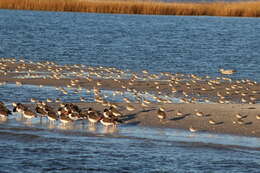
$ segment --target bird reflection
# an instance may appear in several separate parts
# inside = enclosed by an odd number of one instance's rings
[[[1,125],[2,123],[6,123],[8,119],[7,117],[0,117],[0,121]]]
[[[97,127],[94,123],[94,125],[89,124],[87,127],[87,130],[90,132],[96,132],[97,131]]]
[[[106,134],[114,134],[118,132],[118,130],[116,126],[103,126],[102,132]]]
[[[73,125],[69,123],[66,124],[62,123],[57,126],[59,128],[57,129],[66,130],[73,130]]]

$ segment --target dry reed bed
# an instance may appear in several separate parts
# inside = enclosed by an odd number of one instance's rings
[[[129,14],[145,14],[168,15],[197,15],[220,16],[227,16],[250,17],[260,17],[260,1],[222,2],[195,3],[189,2],[184,3],[176,2],[161,2],[145,1],[105,0],[0,0],[0,8],[5,9],[35,10],[58,11],[82,12],[97,13],[106,13]]]

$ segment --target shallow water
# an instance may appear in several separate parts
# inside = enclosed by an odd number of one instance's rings
[[[175,171],[188,172],[206,172],[210,171],[217,172],[257,172],[260,167],[259,161],[260,157],[260,138],[252,138],[210,134],[203,133],[194,134],[185,131],[169,129],[152,128],[148,128],[132,126],[120,126],[115,129],[107,129],[101,126],[92,127],[87,124],[83,125],[79,123],[69,126],[63,127],[60,125],[51,125],[43,120],[43,122],[35,121],[31,124],[13,118],[0,125],[1,142],[1,147],[0,152],[6,154],[1,156],[1,168],[5,172],[15,171],[22,172],[46,171],[55,172],[72,172],[70,171],[83,172],[87,171],[94,172],[169,172]]]
[[[232,68],[238,71],[233,78],[247,78],[259,81],[260,71],[259,65],[260,25],[258,18],[242,18],[159,16],[118,15],[98,14],[40,12],[0,10],[0,57],[14,57],[37,61],[54,61],[60,64],[81,64],[99,66],[108,66],[139,71],[145,68],[152,72],[160,72],[165,71],[217,76],[218,68]],[[100,126],[94,127],[78,122],[65,127],[58,123],[50,124],[44,120],[36,119],[31,122],[20,119],[18,115],[12,115],[8,120],[0,122],[0,172],[133,172],[260,172],[260,138],[210,134],[206,133],[191,133],[187,131],[122,125],[115,129],[107,129]],[[53,87],[38,87],[27,85],[19,87],[13,84],[0,86],[0,99],[9,104],[14,101],[27,102],[33,97],[40,100],[53,99],[61,97],[64,101],[77,102],[80,96],[84,96],[87,101],[93,101],[93,94],[84,92],[75,94],[72,89],[65,97]],[[111,91],[101,91],[111,98]],[[121,101],[122,97],[118,96],[111,101]],[[131,98],[131,93],[125,93]]]
[[[260,138],[235,136],[216,134],[212,134],[204,132],[192,133],[188,131],[174,129],[141,127],[133,125],[120,125],[116,128],[106,128],[100,125],[95,126],[91,126],[86,122],[79,121],[68,125],[63,125],[59,122],[51,123],[44,118],[36,118],[31,121],[24,119],[19,114],[15,114],[6,119],[0,119],[0,140],[1,148],[0,167],[3,172],[33,172],[37,171],[48,172],[116,172],[170,172],[174,171],[181,172],[206,172],[210,171],[217,172],[257,172],[260,168]],[[24,102],[29,102],[31,97],[43,100],[50,98],[54,99],[58,96],[65,101],[80,101],[72,93],[61,97],[58,91],[53,87],[40,87],[29,85],[17,86],[14,84],[0,85],[0,96],[11,110],[11,102],[15,101]],[[89,95],[84,95],[87,101],[93,101],[93,94],[89,92]],[[121,96],[115,96],[113,101],[121,101]],[[105,90],[101,92],[108,95],[113,92]]]

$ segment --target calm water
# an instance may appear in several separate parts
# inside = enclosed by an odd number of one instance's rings
[[[22,57],[29,60],[42,61],[48,60],[57,62],[61,64],[74,63],[82,63],[87,65],[104,66],[113,66],[124,69],[130,69],[136,71],[143,69],[148,69],[153,72],[169,71],[173,72],[194,73],[202,75],[208,74],[214,76],[218,75],[218,68],[229,68],[236,69],[238,72],[235,77],[260,80],[260,18],[236,18],[184,16],[162,16],[128,15],[95,14],[75,13],[60,13],[0,10],[0,56],[5,57]]]
[[[106,15],[100,14],[61,13],[0,10],[0,57],[14,57],[37,61],[55,61],[60,64],[69,64],[80,63],[97,66],[110,66],[137,71],[145,68],[153,72],[159,72],[163,71],[216,75],[219,68],[232,68],[239,71],[234,78],[247,78],[259,80],[260,72],[260,19],[252,18],[189,17],[171,16]],[[202,133],[195,134],[185,131],[170,129],[160,129],[121,125],[116,129],[106,129],[101,126],[93,127],[78,122],[70,126],[65,127],[58,124],[50,124],[44,120],[35,119],[31,122],[24,121],[17,115],[13,115],[7,120],[0,123],[0,172],[109,172],[113,173],[118,172],[260,172],[260,138],[252,138]],[[40,88],[29,86],[16,87],[15,85],[0,86],[0,99],[9,104],[14,101],[28,102],[31,96],[43,100],[50,97],[54,98],[59,97],[60,93],[51,87]],[[80,94],[76,95],[72,91],[63,100],[68,101],[78,101]],[[93,101],[92,93],[83,95],[89,101]]]

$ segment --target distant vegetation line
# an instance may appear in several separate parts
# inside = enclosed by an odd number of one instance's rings
[[[196,15],[219,16],[226,16],[249,17],[260,17],[260,1],[251,1],[229,2],[205,2],[201,3],[193,2],[162,2],[135,0],[0,0],[0,8],[5,9],[33,10],[58,11],[80,12],[99,13],[106,13],[129,14],[143,14],[166,15]]]

